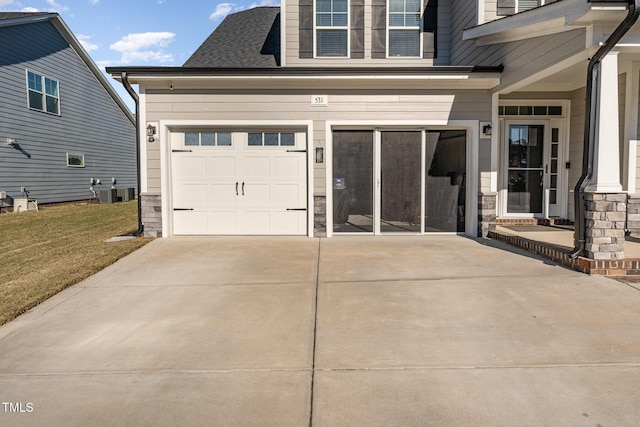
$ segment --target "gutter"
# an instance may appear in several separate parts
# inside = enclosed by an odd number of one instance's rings
[[[589,61],[587,72],[585,119],[583,153],[582,174],[574,189],[574,199],[576,214],[574,237],[574,248],[569,255],[574,259],[580,256],[585,250],[586,233],[584,197],[584,191],[592,178],[593,168],[596,109],[598,93],[592,89],[597,86],[599,75],[599,65],[601,61],[615,46],[632,27],[640,15],[640,0],[628,0],[629,8],[627,16],[619,25]]]
[[[129,83],[127,73],[123,71],[121,74],[121,80],[123,85],[134,101],[136,109],[135,118],[136,140],[136,161],[138,197],[137,196],[138,219],[138,227],[136,231],[131,234],[134,236],[138,236],[142,234],[144,229],[144,226],[142,222],[142,208],[140,191],[141,193],[141,175],[140,146],[140,122],[139,124],[140,111],[139,98],[137,94]]]

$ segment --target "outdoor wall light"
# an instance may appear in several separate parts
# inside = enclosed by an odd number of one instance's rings
[[[147,131],[148,142],[153,142],[155,141],[156,127],[150,124],[146,127]]]
[[[481,122],[481,135],[486,138],[491,137],[492,133],[492,126],[490,122]]]
[[[7,145],[12,146],[16,145],[17,143],[16,139],[7,137],[6,140]]]

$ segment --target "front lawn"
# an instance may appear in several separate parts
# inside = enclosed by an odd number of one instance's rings
[[[105,243],[105,239],[134,232],[137,227],[137,201],[110,204],[70,204],[46,207],[41,207],[39,211],[0,214],[0,234],[2,241],[0,264],[0,326],[55,294],[101,270],[152,240],[148,238],[139,238],[113,243]]]

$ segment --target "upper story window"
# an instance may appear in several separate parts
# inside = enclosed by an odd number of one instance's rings
[[[316,57],[348,57],[348,39],[349,25],[348,0],[316,0],[315,7]]]
[[[421,39],[420,35],[421,15],[421,0],[388,0],[388,57],[421,57]]]
[[[60,113],[59,86],[58,81],[31,71],[27,70],[28,105],[31,109],[59,115]]]
[[[521,12],[540,6],[544,4],[544,0],[517,0],[517,12]]]

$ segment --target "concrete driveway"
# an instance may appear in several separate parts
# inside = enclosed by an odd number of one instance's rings
[[[262,238],[174,238],[155,241],[98,274],[56,296],[0,329],[0,425],[58,426],[201,425],[336,426],[512,425],[633,426],[640,424],[640,290],[603,277],[589,277],[523,254],[495,242],[453,236],[411,237]]]

